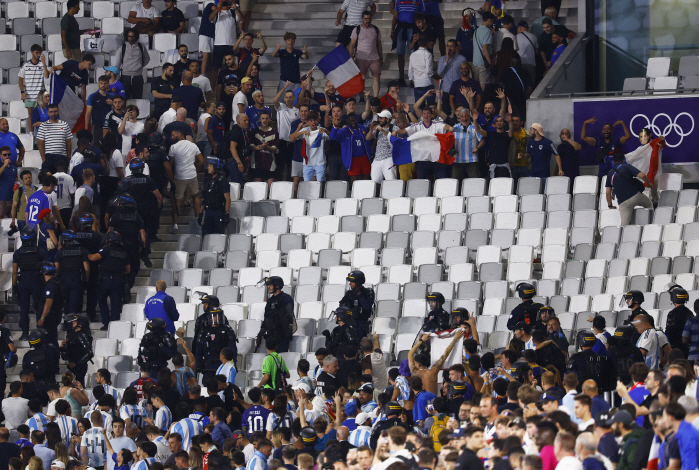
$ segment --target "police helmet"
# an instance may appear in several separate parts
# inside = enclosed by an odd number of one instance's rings
[[[469,313],[467,309],[462,307],[460,307],[452,310],[452,318],[459,317],[461,322],[468,321],[469,317]]]
[[[626,342],[631,342],[636,331],[635,327],[631,325],[624,325],[617,327],[613,335],[608,338],[608,343],[611,345],[615,345]]]
[[[385,406],[385,410],[386,416],[398,415],[402,412],[402,407],[399,402],[395,401],[388,401]]]
[[[126,178],[121,178],[123,179],[119,180],[115,194],[117,195],[121,194],[128,193],[131,188],[131,180],[130,180]]]
[[[145,162],[141,159],[137,157],[131,160],[129,164],[129,168],[132,174],[138,175],[142,175],[144,171],[145,167]]]
[[[34,228],[27,225],[21,231],[20,236],[22,241],[22,245],[26,246],[30,246],[36,244],[36,231]]]
[[[436,301],[440,307],[445,303],[445,299],[442,293],[438,292],[432,292],[434,293],[429,293],[426,298],[428,302],[432,301]]]
[[[162,133],[158,132],[152,132],[148,137],[147,145],[150,151],[152,148],[159,149],[164,143],[164,138]]]
[[[211,156],[207,157],[207,164],[209,164],[213,166],[216,173],[221,172],[224,168],[224,164],[219,158]]]
[[[215,326],[223,324],[224,314],[220,308],[216,307],[215,308],[209,309],[207,314],[207,318],[208,326]]]
[[[154,332],[158,332],[165,331],[166,325],[166,324],[163,318],[157,317],[148,322],[147,327],[148,330]]]
[[[112,232],[108,232],[105,236],[104,239],[107,244],[112,243],[122,244],[122,239],[120,233],[116,231],[110,231]]]
[[[284,283],[283,279],[279,276],[272,276],[268,278],[267,278],[265,282],[266,287],[267,286],[272,285],[276,289],[281,289],[284,287]]]
[[[40,273],[44,275],[55,275],[57,271],[57,270],[56,266],[52,263],[48,262],[44,262],[46,263],[43,263],[40,269]]]
[[[548,315],[549,319],[554,317],[556,316],[555,311],[554,309],[549,306],[541,306],[538,311],[538,316],[540,320],[542,316],[544,313]]]
[[[70,314],[63,316],[64,322],[68,323],[77,322],[79,327],[84,330],[89,328],[89,317],[84,314]]]
[[[536,296],[536,291],[535,287],[531,284],[526,282],[521,282],[523,283],[518,284],[516,288],[518,295],[521,299],[531,299],[535,294]]]
[[[209,309],[210,308],[217,308],[220,306],[220,302],[218,298],[218,297],[215,296],[210,294],[205,294],[205,295],[201,297],[201,303],[204,304],[208,304]]]
[[[42,344],[44,340],[44,330],[40,328],[35,330],[34,330],[30,333],[28,338],[30,346],[35,347],[36,347]]]
[[[88,213],[84,213],[79,216],[78,222],[78,226],[80,231],[91,231],[94,221],[92,214]]]
[[[137,209],[138,207],[136,202],[134,198],[128,193],[122,193],[118,198],[118,203],[119,207],[126,208]]]
[[[450,399],[455,396],[463,396],[466,392],[467,388],[465,382],[461,381],[450,381],[448,389],[448,398]]]
[[[318,437],[316,432],[314,428],[309,426],[307,426],[301,429],[300,436],[303,444],[308,447],[313,446],[318,441]]]
[[[352,313],[348,308],[344,307],[337,307],[332,313],[336,316],[337,320],[346,323],[352,318]]]
[[[632,290],[624,294],[624,300],[631,300],[635,303],[640,303],[644,302],[644,294],[640,291],[636,290]]]
[[[66,230],[62,233],[63,245],[64,246],[78,245],[79,243],[76,234],[71,230]]]
[[[365,276],[363,272],[358,270],[356,270],[349,273],[346,279],[349,282],[354,282],[355,284],[362,285],[366,282]]]
[[[688,292],[683,288],[676,284],[671,286],[668,290],[671,298],[671,302],[675,304],[685,304],[689,299]]]

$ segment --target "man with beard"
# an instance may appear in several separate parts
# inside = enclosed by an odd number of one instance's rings
[[[495,106],[493,102],[489,101],[483,105],[483,114],[481,114],[473,121],[477,121],[480,127],[487,132],[495,132],[494,122],[496,117],[495,112]],[[483,178],[488,174],[488,155],[490,147],[488,142],[486,141],[484,145],[478,152],[478,160],[480,173]],[[498,89],[497,92],[500,99],[500,110],[498,115],[504,117],[507,110],[507,101],[504,93],[501,93],[503,89]]]
[[[580,136],[581,140],[590,145],[596,147],[597,157],[599,164],[599,171],[598,175],[600,179],[609,173],[613,165],[613,153],[621,151],[622,146],[632,137],[629,129],[623,120],[618,120],[613,124],[604,124],[602,128],[602,135],[600,139],[596,139],[588,136],[587,129],[588,124],[596,124],[597,118],[593,117],[584,121],[582,127]],[[621,125],[624,132],[623,136],[619,138],[613,137],[613,130],[617,125]]]
[[[479,82],[471,78],[471,69],[467,61],[463,61],[459,66],[460,78],[453,82],[448,92],[449,96],[449,102],[452,111],[464,106],[467,109],[480,109],[480,107],[482,96],[482,90]],[[462,92],[463,88],[470,89],[474,94],[475,107],[471,108],[471,104],[466,96]]]
[[[375,154],[374,159],[371,165],[371,179],[377,184],[381,184],[383,180],[393,180],[397,179],[397,172],[392,157],[392,148],[389,139],[392,132],[399,129],[398,127],[390,124],[392,116],[390,111],[384,110],[378,114],[378,121],[371,122],[370,131],[367,135],[367,140],[376,140]]]
[[[189,65],[192,60],[188,58],[188,47],[184,44],[179,46],[178,51],[179,59],[173,64],[174,68],[173,81],[175,83],[175,87],[178,87],[181,80],[182,72],[189,70]]]
[[[638,448],[638,444],[643,432],[642,428],[633,426],[633,418],[626,410],[619,410],[607,421],[606,426],[611,428],[614,434],[617,438],[621,438],[620,451],[620,458],[616,468],[618,470],[629,470],[633,468],[633,464]]]
[[[559,169],[559,176],[563,176],[561,160],[557,150],[552,141],[544,137],[544,130],[542,125],[538,123],[531,124],[530,133],[531,138],[527,143],[526,152],[523,157],[531,159],[531,176],[541,178],[543,182],[550,176],[550,159],[554,155]]]
[[[330,139],[341,141],[342,157],[343,163],[350,177],[350,183],[358,179],[369,179],[371,172],[371,164],[370,160],[371,152],[371,147],[365,140],[366,128],[362,125],[358,124],[358,118],[356,114],[352,113],[348,113],[347,118],[348,125],[340,130],[334,128],[330,135]]]
[[[349,181],[349,176],[345,167],[342,161],[342,154],[341,143],[337,140],[331,139],[327,141],[325,152],[326,154],[326,179],[330,181],[336,180]],[[325,112],[325,127],[333,131],[342,129],[346,124],[346,116],[342,114],[342,106],[333,106],[330,112]]]

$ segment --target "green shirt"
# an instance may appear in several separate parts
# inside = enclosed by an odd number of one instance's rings
[[[76,19],[72,16],[66,13],[61,20],[61,32],[66,31],[66,41],[70,49],[80,49],[80,32],[79,25]],[[74,60],[78,60],[78,58],[73,58]]]
[[[268,388],[277,389],[276,385],[277,371],[279,366],[281,366],[281,371],[284,376],[289,373],[288,368],[283,359],[277,352],[273,352],[264,359],[262,367],[262,375],[267,374],[270,376],[270,380],[265,384],[263,388]]]

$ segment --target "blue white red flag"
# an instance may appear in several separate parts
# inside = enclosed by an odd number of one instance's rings
[[[50,79],[50,102],[58,105],[60,119],[68,123],[73,133],[85,128],[84,127],[86,109],[83,102],[65,82],[60,76],[54,73]]]
[[[317,63],[317,67],[323,72],[325,76],[335,87],[338,93],[344,98],[350,98],[363,91],[365,86],[364,79],[357,66],[343,45],[339,45],[328,53]]]

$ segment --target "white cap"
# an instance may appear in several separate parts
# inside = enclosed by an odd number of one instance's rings
[[[310,393],[310,388],[308,384],[303,382],[300,382],[292,386],[292,390],[303,390],[306,394]]]
[[[372,414],[370,413],[361,412],[356,416],[355,421],[356,425],[359,426],[364,425],[365,422],[370,419],[373,419]]]
[[[386,109],[377,114],[379,117],[391,119],[392,117],[392,115],[390,111]]]
[[[51,464],[51,467],[55,467],[59,468],[64,469],[66,468],[64,463],[62,461],[58,460],[54,460]]]

